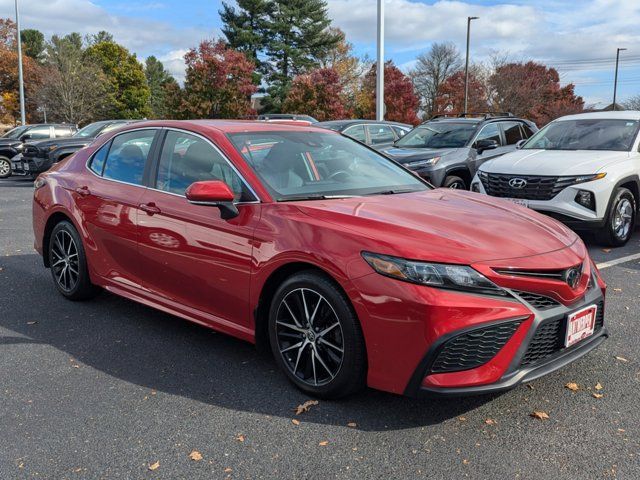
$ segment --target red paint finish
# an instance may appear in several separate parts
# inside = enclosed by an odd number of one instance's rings
[[[72,158],[40,176],[45,185],[35,190],[33,216],[36,251],[45,252],[45,228],[52,215],[64,215],[73,222],[83,238],[92,281],[118,294],[249,341],[255,341],[256,311],[266,282],[279,268],[299,262],[326,272],[342,287],[357,313],[366,342],[369,386],[402,394],[420,363],[440,337],[471,327],[514,318],[524,319],[514,336],[490,362],[473,370],[427,376],[422,385],[445,388],[485,385],[498,381],[504,375],[533,324],[534,312],[517,300],[444,290],[402,282],[376,274],[360,255],[363,250],[417,260],[470,265],[500,286],[549,296],[569,307],[584,296],[593,267],[582,241],[562,224],[524,208],[492,200],[477,194],[439,189],[418,193],[298,202],[276,202],[226,136],[230,132],[296,130],[331,134],[327,130],[306,126],[290,126],[282,123],[207,121],[159,121],[134,124],[104,136]],[[208,138],[224,153],[259,198],[256,202],[237,205],[239,215],[225,220],[217,207],[189,203],[187,198],[141,186],[128,185],[98,177],[85,167],[89,157],[119,132],[151,127],[179,128]],[[507,269],[565,269],[582,263],[584,272],[576,289],[559,280],[510,275],[497,272]],[[232,201],[231,191],[220,182],[200,182],[191,186],[186,197],[203,202]],[[598,286],[606,288],[598,275]]]

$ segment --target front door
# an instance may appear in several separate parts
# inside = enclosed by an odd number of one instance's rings
[[[244,182],[217,148],[203,137],[179,130],[167,130],[157,168],[156,178],[151,180],[154,187],[147,190],[141,198],[137,220],[139,231],[139,267],[142,273],[145,288],[173,303],[196,309],[250,329],[252,316],[249,310],[249,291],[253,233],[260,216],[260,204]],[[236,196],[239,215],[231,220],[223,220],[217,207],[190,204],[184,196],[185,189],[192,183],[205,180],[221,180],[228,184]]]

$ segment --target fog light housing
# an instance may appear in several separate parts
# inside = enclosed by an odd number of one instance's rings
[[[471,187],[471,191],[479,193],[480,192],[479,185],[478,183],[473,183]]]
[[[592,192],[584,190],[579,190],[576,195],[575,202],[582,206],[591,210],[595,212],[595,198]]]

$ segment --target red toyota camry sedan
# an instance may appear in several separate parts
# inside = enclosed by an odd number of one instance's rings
[[[468,192],[434,188],[384,156],[340,134],[310,126],[234,121],[160,121],[137,123],[104,136],[36,179],[33,209],[35,244],[59,292],[69,300],[87,300],[102,289],[271,349],[279,367],[296,386],[314,396],[333,398],[351,393],[365,386],[413,396],[474,394],[508,389],[560,368],[598,346],[608,336],[604,323],[604,284],[582,241],[562,224],[518,205]]]

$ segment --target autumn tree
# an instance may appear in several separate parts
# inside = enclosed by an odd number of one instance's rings
[[[411,80],[394,65],[392,61],[387,61],[384,68],[384,92],[385,118],[389,120],[411,124],[419,123],[417,112],[419,105],[419,100],[415,93]],[[364,77],[358,97],[357,113],[359,117],[371,119],[375,117],[376,85],[376,64],[373,64]]]
[[[167,85],[177,83],[173,76],[165,69],[163,64],[155,56],[151,56],[146,59],[145,66],[145,74],[150,91],[150,109],[152,118],[170,118],[174,114],[169,107],[168,96],[174,94],[174,89]]]
[[[289,112],[311,115],[320,121],[339,119],[347,117],[350,113],[345,109],[344,92],[338,72],[332,68],[320,68],[312,71],[308,74],[303,74],[295,77],[283,105],[283,109]]]
[[[185,56],[186,72],[181,110],[184,117],[189,118],[235,118],[247,116],[253,113],[250,102],[251,95],[256,92],[257,88],[252,81],[252,76],[255,66],[244,53],[231,49],[221,40],[215,41],[210,40],[201,42],[199,46],[190,50]]]
[[[104,41],[93,45],[86,49],[86,58],[98,64],[111,85],[110,93],[111,113],[112,118],[140,118],[147,117],[151,112],[149,106],[150,91],[146,79],[143,67],[137,59],[135,55],[130,53],[126,48],[113,42]]]
[[[569,84],[561,88],[558,72],[553,68],[549,68],[541,64],[530,61],[525,63],[508,63],[498,66],[489,80],[492,92],[492,105],[494,110],[509,111],[515,115],[527,118],[541,126],[560,116],[582,111],[584,107],[584,99],[574,94],[574,84]]]
[[[409,74],[415,86],[416,91],[420,99],[421,107],[428,119],[436,112],[436,100],[440,92],[441,87],[450,77],[461,69],[462,64],[460,54],[454,43],[450,42],[444,43],[434,43],[428,52],[422,54],[417,57],[415,68]]]
[[[452,75],[439,87],[433,108],[433,114],[452,113],[460,113],[464,112],[464,108],[465,78],[464,71],[458,71]],[[488,106],[485,87],[475,74],[470,72],[468,82],[468,112],[480,112],[489,110]]]

